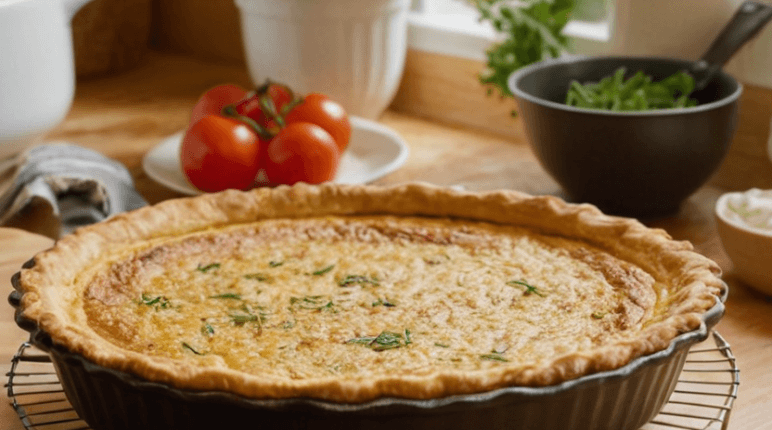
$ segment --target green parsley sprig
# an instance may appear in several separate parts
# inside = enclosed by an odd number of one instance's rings
[[[396,304],[395,304],[388,299],[386,298],[378,298],[377,300],[372,302],[372,307],[382,306],[387,307],[396,307]]]
[[[153,296],[146,293],[142,293],[140,303],[152,307],[157,311],[160,309],[167,309],[171,307],[169,299],[161,295],[157,296]]]
[[[187,349],[196,355],[202,356],[200,355],[205,355],[205,353],[200,352],[189,344],[185,342],[182,342],[181,345],[183,349]]]
[[[211,264],[203,265],[199,264],[196,269],[197,270],[203,273],[207,273],[213,270],[219,269],[221,265],[220,263],[209,263]]]
[[[523,280],[513,280],[507,282],[507,285],[514,286],[521,286],[525,288],[523,295],[528,295],[535,294],[540,297],[545,297],[545,294],[543,293],[536,287]]]
[[[331,271],[335,266],[336,265],[332,264],[325,267],[315,271],[311,273],[313,276],[320,276],[325,274]]]
[[[412,342],[411,334],[410,330],[405,329],[403,333],[392,332],[388,331],[382,331],[378,336],[368,336],[350,339],[344,342],[348,344],[361,344],[375,351],[381,351],[403,347],[410,345]]]
[[[504,362],[508,362],[510,361],[506,358],[500,353],[494,352],[490,352],[492,353],[478,355],[480,356],[478,357],[483,360],[494,361]]]
[[[353,285],[360,285],[369,284],[375,286],[380,286],[378,279],[375,277],[369,277],[362,275],[348,275],[338,281],[338,286],[345,287]]]
[[[507,80],[514,71],[530,64],[549,58],[554,58],[569,49],[568,38],[561,33],[568,21],[569,17],[574,8],[575,0],[519,0],[516,5],[506,0],[469,0],[479,11],[481,21],[490,22],[496,32],[503,36],[503,40],[493,45],[486,51],[487,61],[487,71],[480,76],[480,81],[489,87],[489,95],[496,88],[501,96],[510,97],[513,95],[508,87]]]
[[[290,297],[290,309],[316,310],[330,310],[334,306],[331,298],[323,295],[310,295],[312,296],[294,297]]]
[[[221,293],[223,294],[218,294],[209,296],[209,298],[216,299],[223,299],[238,300],[242,300],[242,298],[240,294],[234,293]]]

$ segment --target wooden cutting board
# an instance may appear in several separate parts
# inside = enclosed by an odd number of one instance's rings
[[[20,269],[22,264],[38,252],[48,248],[53,244],[53,240],[43,236],[16,229],[0,227],[0,280],[3,286],[0,290],[2,294],[2,303],[0,303],[0,371],[4,376],[10,369],[10,360],[16,352],[20,344],[28,339],[28,333],[18,328],[14,321],[14,310],[7,302],[7,297],[13,289],[10,282],[11,277]],[[7,405],[9,401],[6,390],[2,390],[0,410],[0,428],[7,430],[23,430],[20,420],[13,409]],[[3,386],[7,381],[7,377],[3,376]]]

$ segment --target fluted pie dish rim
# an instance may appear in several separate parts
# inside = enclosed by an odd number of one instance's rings
[[[648,364],[660,362],[704,337],[722,314],[726,288],[716,264],[693,251],[691,244],[672,240],[666,232],[645,227],[636,220],[604,215],[593,206],[568,204],[552,196],[536,197],[513,191],[465,192],[422,184],[409,184],[391,187],[331,185],[314,186],[302,185],[244,192],[228,192],[170,201],[112,218],[106,222],[88,227],[60,240],[52,249],[39,254],[15,279],[19,321],[38,332],[39,344],[114,374],[125,374],[132,384],[168,387],[171,393],[181,392],[196,396],[218,395],[263,407],[299,404],[332,411],[360,411],[400,405],[413,409],[433,408],[468,402],[490,402],[513,393],[538,396],[563,392],[574,387],[627,377]],[[78,302],[66,293],[50,293],[64,285],[78,284],[78,276],[104,255],[122,246],[133,247],[139,242],[161,241],[190,234],[207,234],[237,224],[249,224],[261,219],[325,217],[352,217],[356,215],[441,218],[455,220],[474,220],[497,225],[514,225],[549,235],[565,236],[582,241],[654,272],[660,279],[665,272],[672,278],[658,281],[678,284],[666,297],[677,304],[661,318],[642,330],[642,338],[602,349],[602,353],[578,353],[547,362],[551,365],[585,366],[577,373],[563,379],[551,369],[544,370],[546,377],[531,378],[527,384],[502,383],[495,378],[508,378],[507,364],[459,374],[449,371],[438,378],[436,374],[387,378],[376,380],[326,378],[301,384],[282,381],[269,388],[260,377],[229,369],[196,367],[182,360],[154,357],[126,351],[81,328],[73,326],[66,310],[58,309],[59,303]]]

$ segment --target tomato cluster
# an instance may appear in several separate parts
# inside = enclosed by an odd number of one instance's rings
[[[341,155],[347,147],[352,132],[348,116],[342,106],[321,93],[312,93],[299,98],[285,85],[269,82],[253,91],[247,91],[236,85],[219,85],[203,94],[192,110],[190,125],[182,141],[180,155],[183,172],[193,186],[205,192],[213,192],[228,189],[247,189],[259,185],[293,184],[301,181],[314,184],[334,179]]]

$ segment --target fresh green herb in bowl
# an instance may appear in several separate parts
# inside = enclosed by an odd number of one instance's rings
[[[575,80],[571,82],[567,94],[565,104],[581,108],[617,111],[635,111],[692,107],[697,105],[697,100],[688,97],[694,91],[695,85],[694,78],[686,72],[682,71],[671,75],[657,82],[640,70],[629,78],[625,79],[626,68],[621,67],[611,76],[605,77],[598,82],[580,83]]]

